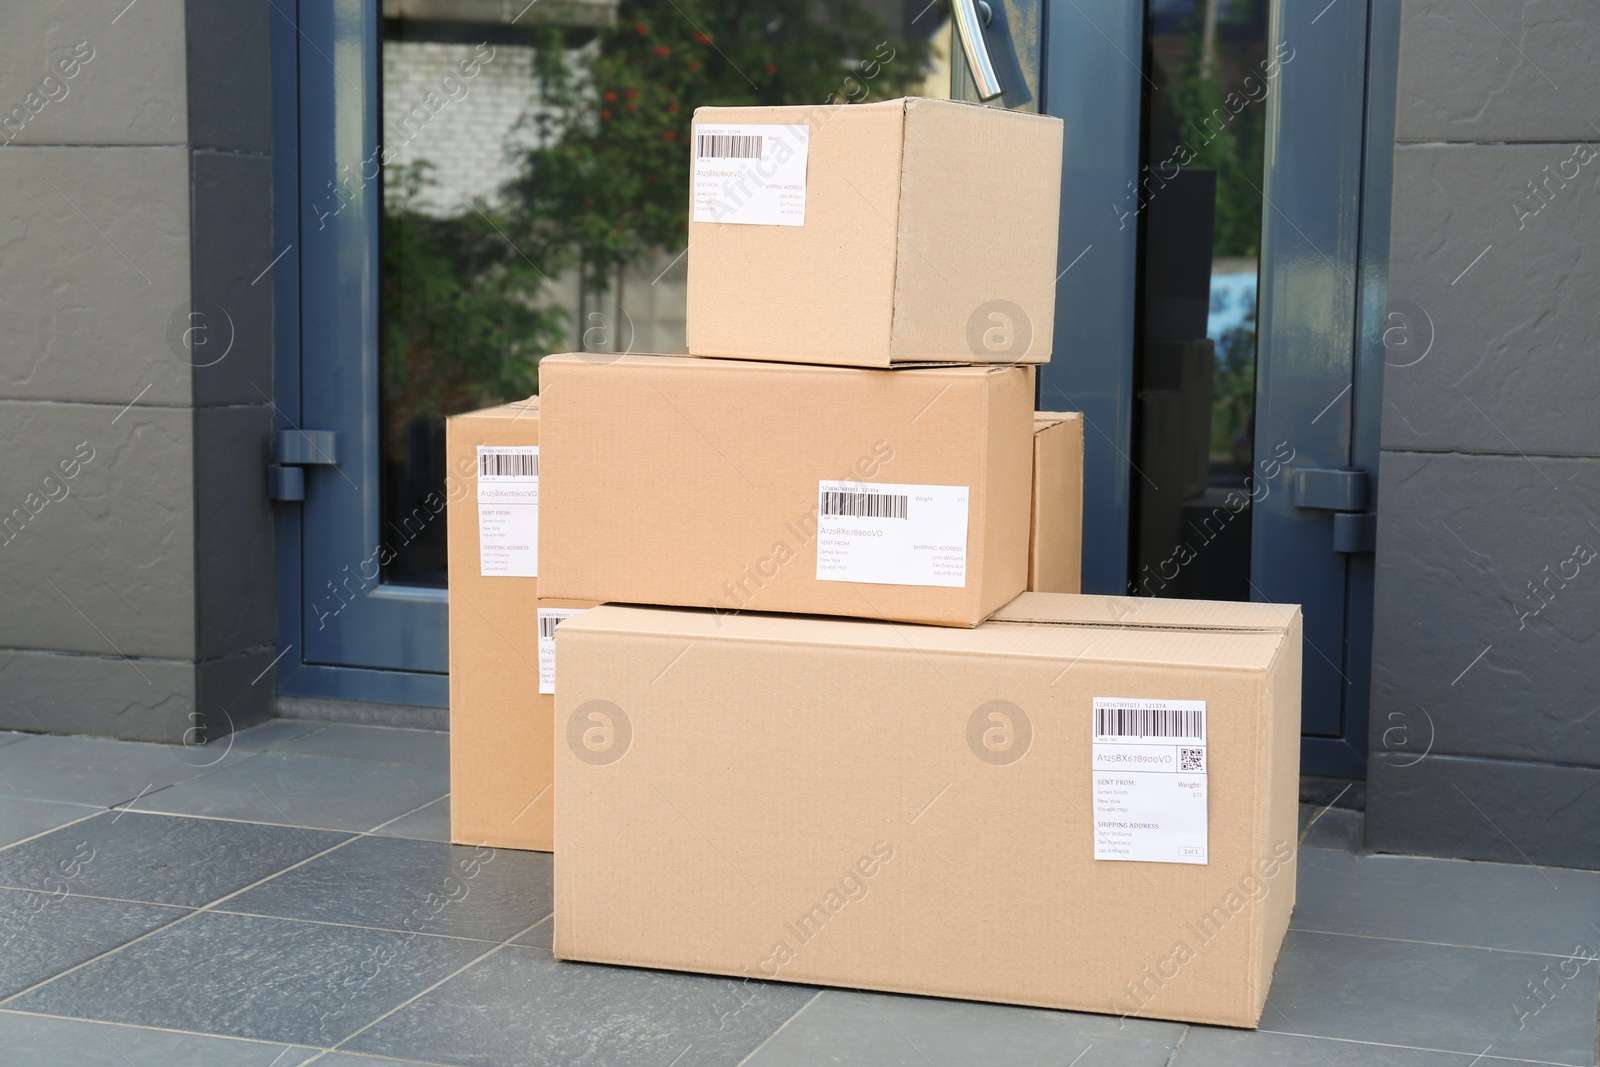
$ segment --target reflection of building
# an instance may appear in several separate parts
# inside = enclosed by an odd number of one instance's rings
[[[423,195],[419,207],[444,216],[463,210],[462,196],[496,201],[499,188],[518,171],[506,149],[532,143],[531,131],[517,128],[519,119],[536,103],[536,84],[532,73],[533,49],[525,45],[464,43],[413,39],[386,39],[383,48],[383,103],[382,140],[394,163],[409,164],[424,160],[433,165],[435,185]]]
[[[614,15],[615,3],[581,2],[562,5],[542,1],[530,9],[523,0],[385,0],[385,36],[382,55],[383,95],[382,137],[394,164],[430,163],[430,182],[414,205],[430,215],[449,216],[468,210],[467,198],[488,206],[500,202],[502,186],[520,172],[519,151],[535,146],[537,135],[530,122],[539,105],[534,49],[518,39],[537,11],[545,22],[581,27],[605,25]],[[552,302],[570,310],[572,323],[566,346],[575,349],[620,347],[638,351],[685,352],[686,268],[678,248],[658,252],[650,261],[628,268],[599,295],[581,293],[574,271],[553,278]]]

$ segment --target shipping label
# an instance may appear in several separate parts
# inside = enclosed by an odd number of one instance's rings
[[[538,446],[478,446],[477,494],[480,550],[480,572],[482,576],[537,577],[539,454]]]
[[[818,490],[817,580],[879,584],[964,588],[966,575],[969,487],[951,486],[820,481]]]
[[[546,695],[555,694],[555,632],[559,623],[581,613],[583,609],[537,608],[538,641],[539,693]]]
[[[805,125],[739,124],[694,127],[694,161],[692,181],[693,221],[700,222],[764,225],[803,226],[805,219],[807,167],[810,128]]]
[[[1098,697],[1093,700],[1092,771],[1094,815],[1094,859],[1207,864],[1208,833],[1206,701]]]

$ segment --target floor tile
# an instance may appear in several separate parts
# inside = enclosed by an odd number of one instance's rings
[[[247,751],[267,751],[281,746],[293,740],[324,728],[325,724],[306,720],[284,719],[272,719],[231,735],[233,747]]]
[[[71,893],[200,908],[350,838],[350,834],[259,824],[119,811],[105,813],[0,853],[0,886],[45,890],[64,884]],[[64,879],[62,864],[75,862],[76,874]]]
[[[0,731],[0,746],[12,743],[33,735],[19,732],[9,731]]]
[[[1286,1064],[1304,1064],[1316,1067],[1473,1067],[1474,1055],[1424,1051],[1372,1044],[1338,1041],[1269,1032],[1233,1030],[1194,1026],[1187,1033],[1170,1067],[1281,1067]],[[1493,1067],[1486,1056],[1475,1067]]]
[[[72,804],[54,801],[42,801],[0,797],[0,849],[55,828],[93,815],[103,809],[97,806]]]
[[[442,769],[449,767],[448,733],[440,731],[345,724],[334,724],[296,739],[281,749],[283,753]]]
[[[1600,872],[1406,856],[1356,855],[1310,848],[1300,854],[1294,926],[1302,929],[1532,952],[1571,954],[1581,943],[1600,956]]]
[[[1338,849],[1349,852],[1363,851],[1364,813],[1341,808],[1301,805],[1302,848]]]
[[[315,1067],[432,1067],[428,1061],[403,1060],[386,1057],[375,1057],[350,1053],[332,1052],[315,1061]],[[676,1067],[690,1067],[686,1063]]]
[[[446,796],[400,818],[370,831],[376,835],[440,842],[450,842],[450,798]]]
[[[551,952],[553,945],[553,920],[547,919],[518,937],[514,940],[515,944],[526,946],[542,948]]]
[[[148,796],[136,804],[137,809],[334,829],[365,831],[420,807],[448,793],[448,773],[444,770],[392,766],[315,757],[266,753]]]
[[[669,1065],[680,1055],[679,1067],[734,1067],[816,994],[814,989],[779,984],[755,985],[749,990],[733,979],[556,961],[544,950],[508,945],[350,1041],[347,1050],[393,1056],[410,1056],[472,1067],[524,1067],[547,1064],[632,1067],[647,1064]]]
[[[107,807],[206,773],[216,768],[204,765],[215,759],[217,769],[249,759],[247,753],[235,752],[220,757],[200,749],[178,745],[148,744],[82,737],[36,735],[0,748],[0,795],[78,803]]]
[[[551,913],[551,858],[548,854],[469,847],[397,838],[363,837],[338,850],[286,872],[230,900],[224,910],[247,913],[498,941],[506,941]]]
[[[1564,1064],[1592,1064],[1597,993],[1597,964],[1572,965],[1572,979],[1551,978],[1557,962],[1546,956],[1290,930],[1284,945],[1261,1024],[1266,1030],[1477,1054],[1492,1044],[1494,1056]],[[1548,979],[1551,993],[1542,1007],[1532,999],[1526,983]]]
[[[1078,1067],[1164,1067],[1184,1027],[1180,1024],[1129,1019],[1120,1025],[1116,1017],[931,998],[867,993],[829,989],[814,1000],[748,1060],[748,1067],[805,1067],[823,1063],[851,1067],[939,1067],[981,1063],[994,1067],[1071,1063]]]
[[[65,1063],[80,1067],[297,1067],[315,1054],[317,1050],[193,1034],[183,1034],[104,1023],[0,1011],[0,1049],[4,1049],[6,1067],[59,1067]]]
[[[89,959],[186,915],[183,909],[74,896],[61,892],[33,892],[0,890],[0,998],[11,996]]]
[[[321,1047],[332,1045],[471,961],[485,950],[481,942],[203,912],[6,1004],[16,1010],[75,1015],[116,1022]]]

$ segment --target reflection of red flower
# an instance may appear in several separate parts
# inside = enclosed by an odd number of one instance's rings
[[[771,74],[776,73],[777,69],[778,69],[776,65],[772,63],[767,63],[765,66],[766,73]]]
[[[667,45],[662,44],[654,47],[652,51],[657,56],[663,57],[669,55],[671,50]]]
[[[583,207],[592,207],[594,204],[594,200],[591,198],[584,198],[583,203]]]
[[[632,113],[637,112],[638,108],[637,104],[629,104],[627,107],[628,112]]]
[[[603,120],[611,120],[612,114],[609,109],[603,109],[600,113],[600,118]]]
[[[640,35],[645,35],[649,32],[646,24],[640,22],[635,24],[634,29]]]
[[[670,142],[676,140],[677,135],[675,131],[668,130],[663,133],[663,139]]]
[[[701,66],[700,62],[696,60],[690,60],[687,65],[688,69],[691,71],[698,71]]]
[[[652,183],[659,183],[661,179],[659,174],[650,174],[648,177],[648,181]]]
[[[641,94],[637,89],[629,89],[625,91],[626,100],[634,101],[639,99]]]
[[[669,101],[666,106],[666,110],[671,113],[676,113],[679,109],[679,104],[675,101]]]
[[[711,36],[697,30],[693,35],[694,42],[703,44],[709,44],[713,42]]]
[[[613,91],[608,91],[603,94],[604,100],[609,103],[617,101],[617,93]]]

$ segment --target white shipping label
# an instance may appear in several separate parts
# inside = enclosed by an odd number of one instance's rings
[[[1207,864],[1208,830],[1206,701],[1097,698],[1093,702],[1092,771],[1096,859],[1197,864]]]
[[[810,129],[807,125],[737,124],[694,127],[693,222],[802,226],[805,219],[807,167]]]
[[[583,609],[566,609],[538,608],[537,612],[538,640],[539,694],[555,694],[555,631],[559,623],[581,613]]]
[[[482,576],[537,577],[539,458],[538,446],[479,446],[477,450],[478,464],[477,493],[480,549],[480,572]]]
[[[964,588],[966,571],[969,487],[951,486],[821,481],[818,489],[817,580]]]

